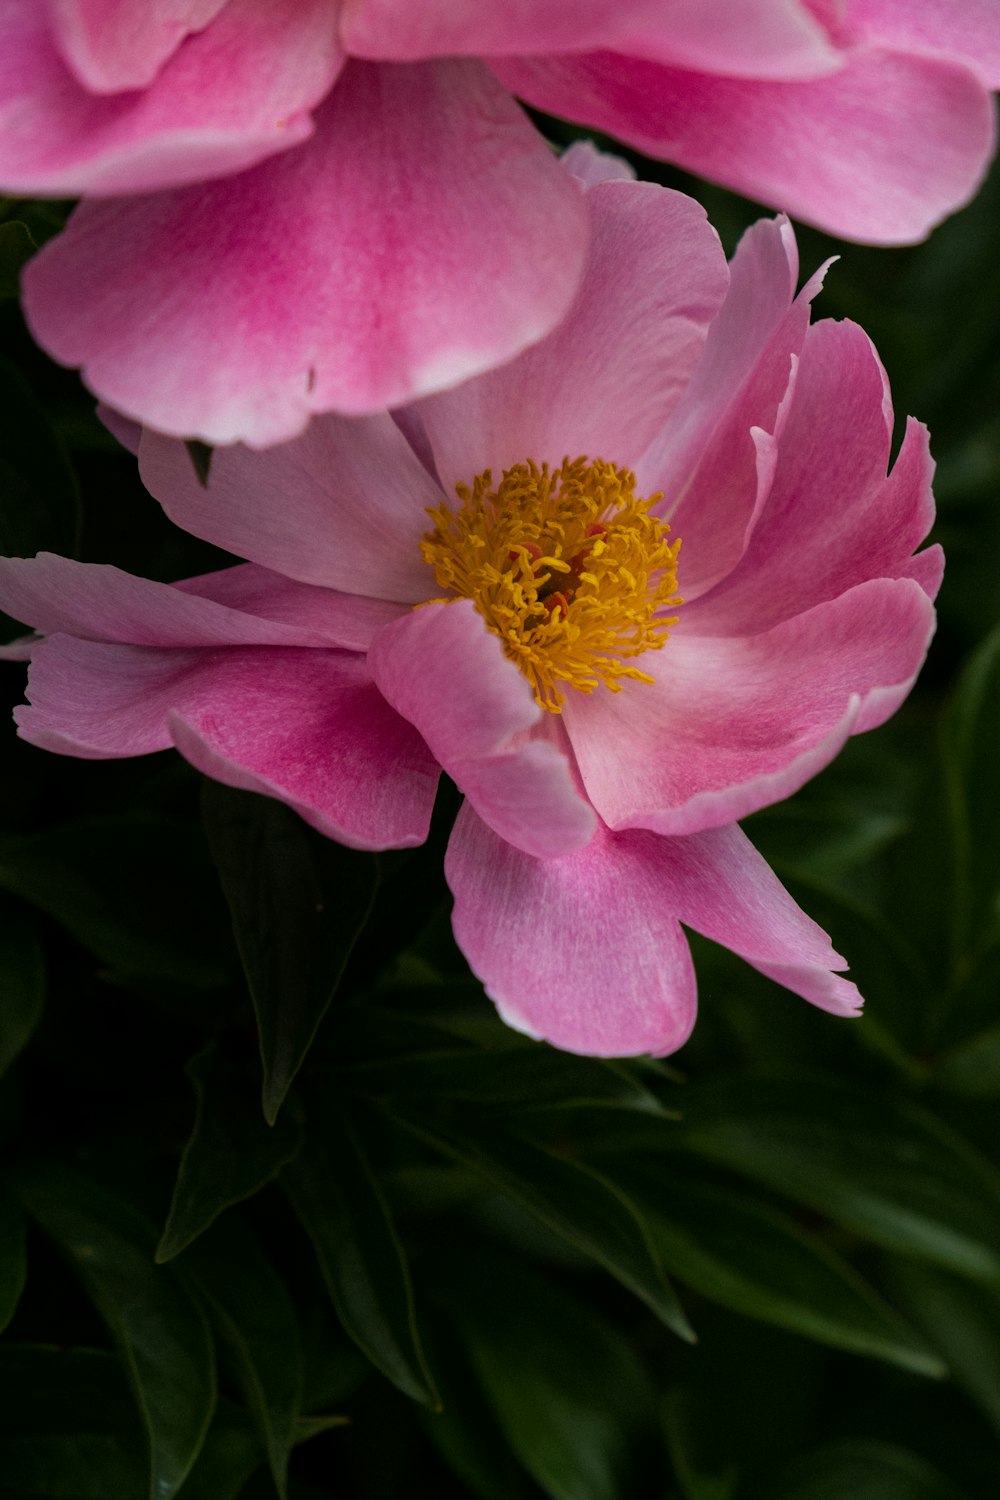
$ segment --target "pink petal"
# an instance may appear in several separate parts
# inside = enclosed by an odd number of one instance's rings
[[[176,50],[149,88],[113,95],[88,93],[72,76],[55,50],[40,0],[5,0],[4,48],[0,54],[0,182],[12,193],[65,195],[145,192],[240,171],[305,139],[312,132],[308,111],[325,95],[342,65],[330,0],[230,0],[213,23]]]
[[[642,667],[658,675],[654,685],[629,684],[618,694],[571,695],[562,713],[586,790],[599,814],[613,827],[645,827],[661,833],[688,834],[731,822],[789,795],[831,761],[849,735],[883,723],[905,697],[921,665],[933,628],[933,608],[918,582],[878,578],[748,639],[685,636],[682,618],[662,653],[643,656]]]
[[[685,0],[600,0],[530,0],[489,6],[478,0],[393,0],[345,0],[342,28],[346,47],[353,55],[408,60],[438,54],[505,54],[588,51],[602,48],[711,71],[761,77],[806,77],[832,70],[839,60],[822,27],[798,0],[700,0],[696,6]]]
[[[599,184],[586,194],[592,212],[593,242],[584,283],[573,307],[550,337],[509,364],[421,404],[420,408],[445,490],[491,467],[497,479],[504,468],[529,458],[558,465],[564,456],[585,455],[627,465],[635,461],[674,408],[701,354],[709,325],[726,293],[727,271],[721,247],[700,206],[686,196],[649,184],[616,181]]]
[[[798,265],[794,236],[786,220],[760,221],[744,234],[732,262],[730,288],[718,317],[710,328],[704,356],[672,415],[636,466],[642,492],[662,491],[666,497],[660,509],[683,542],[679,575],[684,598],[689,601],[732,570],[745,548],[754,517],[766,497],[773,473],[774,445],[786,415],[789,388],[808,325],[811,298],[819,288],[822,273],[811,280],[793,302]]]
[[[669,859],[670,842],[641,835],[612,836],[601,830],[584,850],[555,859],[536,859],[511,846],[486,825],[466,802],[459,814],[446,855],[445,872],[455,900],[453,923],[456,940],[508,1025],[572,1052],[601,1056],[672,1053],[688,1038],[696,1015],[695,979],[688,946],[663,891],[659,853]]]
[[[525,678],[468,600],[427,605],[386,627],[369,652],[369,666],[376,684],[394,709],[418,728],[434,755],[487,824],[505,840],[534,857],[549,857],[585,847],[597,824],[592,809],[577,790],[567,755],[551,741],[528,737],[544,719]]]
[[[982,84],[967,69],[940,59],[876,50],[847,53],[842,71],[801,82],[774,82],[687,72],[605,52],[584,56],[496,60],[494,70],[513,92],[540,108],[612,134],[652,156],[661,157],[843,236],[872,243],[905,243],[923,238],[939,220],[969,199],[980,183],[994,145],[994,107]]]
[[[295,629],[301,644],[332,645],[365,653],[382,627],[408,610],[408,606],[300,583],[254,564],[242,564],[173,584],[174,588]]]
[[[868,337],[856,324],[824,321],[808,329],[770,494],[741,561],[723,584],[685,609],[685,628],[701,635],[758,633],[786,618],[871,578],[908,576],[914,550],[923,540],[935,519],[931,483],[934,467],[924,426],[911,422],[891,477],[886,478],[893,415],[884,370]]]
[[[203,29],[222,9],[227,0],[48,0],[56,44],[64,59],[81,84],[92,93],[110,93],[147,87],[188,34]]]
[[[329,645],[331,640],[324,621],[305,620],[283,623],[206,598],[198,598],[171,585],[138,578],[110,566],[78,563],[46,552],[33,559],[0,558],[0,608],[43,633],[65,632],[97,641],[113,641],[140,646],[299,645]]]
[[[35,650],[27,684],[31,706],[14,711],[22,736],[38,746],[85,758],[108,758],[147,753],[174,744],[201,770],[226,784],[265,793],[286,802],[321,832],[355,848],[411,847],[426,838],[438,772],[418,735],[390,709],[368,678],[362,657],[338,651],[235,647],[221,650],[162,650],[98,643],[57,634]]]
[[[486,69],[472,60],[406,65],[350,64],[317,119],[314,139],[233,179],[120,203],[87,203],[29,265],[24,282],[27,312],[37,339],[61,362],[84,366],[85,380],[108,403],[162,431],[262,446],[295,436],[318,411],[364,412],[400,404],[491,367],[543,336],[567,310],[583,272],[588,216],[580,189]]]
[[[883,44],[894,50],[920,52],[932,57],[945,57],[965,63],[991,88],[1000,87],[1000,18],[995,0],[850,0],[847,16],[849,24],[868,41]]]
[[[298,440],[258,453],[239,446],[214,451],[207,490],[201,483],[183,443],[145,431],[140,446],[140,472],[144,483],[176,524],[228,551],[302,582],[378,598],[417,602],[435,592],[434,576],[419,552],[420,540],[431,525],[425,509],[441,501],[440,491],[387,413],[365,419],[345,419],[327,415],[311,423]]]
[[[636,172],[625,159],[597,147],[594,142],[587,140],[577,140],[564,150],[560,159],[564,167],[587,188],[609,181],[636,181]]]

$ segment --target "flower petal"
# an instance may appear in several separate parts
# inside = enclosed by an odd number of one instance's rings
[[[808,77],[836,68],[839,59],[822,26],[798,0],[701,0],[696,6],[682,0],[575,0],[571,7],[562,0],[528,0],[527,4],[482,5],[481,0],[385,0],[345,0],[342,33],[352,55],[409,60],[435,54],[495,55],[608,49],[711,71],[761,77]]]
[[[294,645],[330,645],[329,631],[314,628],[312,620],[280,622],[207,597],[194,597],[195,592],[133,576],[111,566],[79,563],[47,552],[32,559],[0,558],[0,606],[7,613],[43,633],[65,632],[93,640],[145,646]]]
[[[589,218],[580,188],[486,69],[472,60],[404,66],[351,63],[319,113],[311,141],[232,179],[116,203],[85,203],[30,264],[24,281],[27,312],[37,339],[63,363],[84,366],[85,380],[109,404],[161,431],[263,447],[297,435],[316,411],[359,413],[401,404],[497,364],[546,334],[569,307],[583,273]]]
[[[339,646],[353,651],[366,652],[377,634],[388,623],[407,611],[408,606],[297,582],[280,574],[253,564],[243,564],[175,583],[172,588],[210,600],[236,610],[294,628],[298,634],[298,643]]]
[[[385,628],[369,652],[369,665],[375,682],[393,707],[419,729],[434,755],[490,827],[503,838],[532,856],[549,857],[584,847],[594,833],[597,818],[578,791],[567,754],[550,740],[528,737],[542,722],[543,712],[535,702],[526,679],[504,653],[499,639],[490,633],[470,600],[428,604]]]
[[[664,894],[656,855],[672,843],[639,835],[612,836],[601,829],[585,849],[556,859],[536,859],[505,842],[466,803],[459,813],[446,856],[445,873],[455,899],[453,924],[456,940],[505,1021],[518,1030],[572,1052],[601,1056],[672,1053],[687,1039],[696,1017],[695,977],[686,940]]]
[[[55,50],[43,4],[36,0],[6,0],[3,9],[4,47],[0,52],[0,181],[7,191],[23,195],[145,192],[238,172],[307,138],[312,128],[308,112],[331,87],[343,61],[336,37],[335,12],[327,0],[230,0],[213,23],[176,50],[149,88],[112,95],[90,93],[72,76]]]
[[[144,88],[152,83],[163,64],[173,55],[187,34],[203,29],[222,9],[227,0],[57,0],[47,0],[56,43],[64,60],[84,87],[94,93],[115,93],[123,90]]]
[[[548,338],[509,364],[422,403],[420,409],[445,491],[490,467],[498,479],[502,469],[530,458],[556,465],[565,457],[584,454],[627,466],[637,459],[677,402],[701,354],[709,326],[725,294],[728,276],[722,249],[700,206],[684,195],[649,184],[615,180],[598,185],[586,193],[592,216],[593,241],[584,283],[573,307]]]
[[[901,51],[922,52],[931,57],[943,56],[962,62],[980,75],[990,88],[1000,87],[1000,21],[995,0],[851,0],[848,16],[849,22],[869,42],[880,43]]]
[[[699,635],[756,633],[871,578],[907,576],[912,566],[912,554],[929,532],[934,516],[931,482],[934,467],[924,426],[911,421],[891,476],[886,478],[893,413],[884,371],[867,335],[855,323],[823,321],[808,329],[770,491],[741,561],[722,583],[685,609],[685,628]]]
[[[257,453],[240,445],[214,450],[207,488],[200,483],[184,444],[145,430],[140,445],[140,471],[143,482],[175,523],[219,547],[301,582],[377,598],[418,602],[434,590],[433,576],[421,557],[419,541],[430,525],[425,509],[441,501],[440,491],[387,413],[365,419],[343,419],[328,415],[314,421],[296,441]]]
[[[614,828],[642,827],[679,836],[728,823],[789,795],[831,761],[849,735],[883,723],[905,697],[921,665],[933,628],[933,607],[916,581],[877,579],[754,636],[729,639],[685,636],[679,624],[658,660],[647,654],[642,665],[657,676],[654,684],[628,684],[620,694],[572,695],[562,713],[586,790],[599,814]]]
[[[286,802],[323,833],[355,848],[411,847],[426,838],[438,771],[416,731],[391,710],[371,683],[361,656],[339,651],[236,647],[218,650],[165,650],[99,643],[57,634],[35,649],[27,683],[31,706],[14,711],[22,737],[39,746],[84,758],[107,758],[149,753],[174,743],[197,768],[229,785],[265,793]]]
[[[984,174],[994,143],[994,105],[982,84],[968,69],[938,58],[862,49],[845,54],[844,69],[825,77],[786,82],[734,78],[684,71],[606,52],[577,57],[503,58],[493,68],[511,90],[537,107],[605,131],[653,156],[662,157],[842,236],[870,243],[908,243],[923,238],[938,221],[971,198]]]

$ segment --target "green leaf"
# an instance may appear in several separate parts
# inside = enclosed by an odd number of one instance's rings
[[[440,1404],[417,1331],[412,1289],[407,1262],[380,1188],[362,1148],[349,1124],[331,1110],[322,1139],[314,1129],[309,1143],[282,1173],[282,1181],[298,1216],[315,1249],[323,1276],[343,1327],[373,1364],[406,1394],[435,1408]]]
[[[943,749],[955,841],[956,867],[951,895],[955,906],[957,951],[960,961],[971,962],[972,949],[981,950],[1000,937],[1000,755],[1000,627],[984,640],[964,669],[944,724]]]
[[[720,1445],[714,1431],[711,1443],[706,1442],[698,1418],[698,1410],[690,1392],[675,1389],[667,1393],[663,1406],[664,1430],[675,1475],[685,1500],[733,1500],[739,1483],[739,1469],[724,1452],[720,1453]]]
[[[86,1349],[65,1349],[5,1342],[0,1345],[0,1473],[4,1500],[146,1500],[148,1489],[148,1463],[128,1387],[119,1360],[108,1352]]]
[[[38,248],[26,224],[18,220],[8,220],[0,224],[0,299],[16,299],[20,294],[20,271]]]
[[[464,1350],[495,1418],[513,1452],[551,1500],[616,1500],[635,1492],[635,1436],[650,1408],[650,1393],[646,1375],[627,1342],[610,1322],[597,1316],[588,1306],[520,1261],[508,1261],[478,1246],[472,1256],[445,1259],[436,1278],[438,1295],[461,1338]]]
[[[221,1061],[213,1043],[190,1061],[186,1070],[195,1088],[197,1099],[195,1124],[181,1160],[168,1218],[156,1257],[161,1263],[171,1259],[201,1234],[225,1208],[251,1196],[274,1177],[299,1149],[302,1134],[298,1123],[286,1115],[269,1127],[260,1113],[257,1070]]]
[[[932,1081],[937,1087],[968,1098],[982,1099],[993,1098],[1000,1094],[1000,1024],[980,1032],[952,1048],[937,1060]]]
[[[208,1302],[213,1317],[235,1355],[245,1396],[261,1437],[279,1496],[286,1496],[289,1455],[295,1442],[303,1389],[303,1364],[298,1322],[286,1287],[246,1225],[229,1220],[217,1225],[185,1258],[185,1265]]]
[[[26,1271],[25,1227],[23,1215],[16,1201],[5,1191],[0,1188],[0,1332],[6,1327],[16,1310],[25,1284]]]
[[[78,552],[81,509],[76,477],[61,443],[44,410],[15,367],[0,358],[0,555],[28,557],[44,549],[73,557]]]
[[[879,1357],[919,1374],[941,1376],[947,1369],[931,1350],[849,1265],[817,1239],[802,1232],[789,1219],[742,1196],[688,1182],[646,1160],[625,1165],[615,1178],[639,1208],[663,1264],[677,1277],[706,1296],[736,1311],[852,1352]]]
[[[456,1124],[445,1124],[393,1103],[392,1115],[440,1151],[466,1166],[525,1208],[550,1229],[587,1254],[640,1298],[671,1331],[688,1340],[695,1338],[683,1310],[667,1280],[644,1225],[628,1197],[599,1173],[563,1158],[498,1126],[482,1122],[467,1114]]]
[[[967,1500],[951,1482],[914,1453],[890,1444],[861,1440],[833,1443],[812,1451],[789,1466],[779,1479],[753,1490],[752,1500]]]
[[[991,1288],[983,1288],[934,1267],[902,1259],[890,1261],[890,1281],[907,1310],[950,1366],[954,1379],[980,1407],[996,1431],[1000,1434],[1000,1296]]]
[[[151,1454],[150,1500],[169,1500],[179,1489],[198,1455],[215,1406],[214,1352],[205,1319],[171,1268],[156,1266],[153,1259],[154,1232],[135,1208],[96,1182],[59,1166],[36,1163],[19,1168],[12,1184],[30,1214],[71,1259],[87,1291],[118,1343],[131,1379],[149,1438]]]
[[[734,1169],[820,1211],[828,1217],[886,1247],[929,1260],[979,1280],[1000,1284],[1000,1176],[968,1143],[925,1109],[872,1088],[819,1076],[774,1076],[732,1077],[686,1091],[685,1120],[671,1133],[671,1144]]]
[[[228,972],[218,948],[217,894],[204,878],[207,864],[198,829],[175,821],[147,819],[83,821],[0,842],[0,886],[45,911],[112,970],[125,975],[146,975],[207,988],[225,980]]]
[[[4,1073],[28,1042],[43,1013],[46,988],[46,974],[36,918],[19,903],[0,893],[0,994],[4,998],[0,1015],[0,1076]]]
[[[372,907],[377,881],[375,857],[347,850],[309,830],[299,817],[278,801],[204,782],[203,809],[208,838],[232,917],[233,927],[257,1016],[264,1072],[263,1107],[267,1120],[273,1122],[339,983],[347,959]]]

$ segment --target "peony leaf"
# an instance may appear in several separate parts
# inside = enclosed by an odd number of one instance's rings
[[[922,1500],[967,1500],[950,1480],[909,1450],[877,1441],[849,1440],[829,1444],[811,1451],[789,1465],[779,1478],[754,1489],[754,1500],[849,1500]]]
[[[270,1128],[261,1117],[255,1070],[222,1062],[213,1043],[189,1061],[187,1071],[197,1095],[195,1124],[180,1163],[167,1223],[155,1256],[159,1262],[168,1261],[198,1237],[224,1209],[258,1192],[298,1151],[301,1139],[300,1126],[286,1114]]]
[[[0,993],[4,997],[0,1015],[0,1074],[5,1072],[29,1040],[42,1015],[46,990],[46,973],[36,917],[19,903],[0,893]]]
[[[956,1383],[963,1387],[1000,1434],[1000,1294],[977,1287],[945,1271],[913,1261],[894,1259],[890,1261],[890,1281],[909,1313],[948,1363]]]
[[[292,811],[277,801],[205,781],[203,789],[203,811],[209,842],[232,917],[233,927],[257,1017],[264,1071],[263,1110],[272,1125],[336,990],[352,948],[370,912],[378,878],[375,857],[346,850],[312,832]]]

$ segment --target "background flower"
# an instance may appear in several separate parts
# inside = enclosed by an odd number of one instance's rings
[[[403,403],[502,362],[552,329],[568,306],[585,263],[588,226],[579,198],[507,91],[850,237],[891,244],[917,238],[974,191],[991,151],[998,44],[990,0],[918,1],[858,0],[845,7],[773,0],[610,4],[445,5],[409,0],[229,0],[229,4],[5,0],[0,11],[0,183],[12,193],[87,194],[87,201],[25,273],[26,310],[38,340],[113,405],[163,431],[259,446],[292,437],[316,411],[363,412]]]
[[[675,1049],[694,1021],[694,979],[679,921],[718,940],[806,998],[842,1014],[858,1008],[855,987],[829,973],[843,963],[731,824],[793,791],[830,761],[850,735],[884,722],[911,687],[931,634],[940,549],[912,556],[932,521],[926,431],[912,423],[888,479],[891,416],[884,373],[866,336],[854,324],[808,323],[817,277],[795,298],[797,264],[788,224],[762,221],[744,238],[729,275],[716,238],[693,201],[651,185],[607,180],[588,189],[595,235],[582,291],[557,332],[504,368],[392,416],[321,419],[295,442],[260,454],[239,446],[216,453],[206,492],[182,443],[147,432],[139,445],[143,479],[175,522],[249,561],[174,588],[52,558],[3,563],[3,607],[47,635],[31,652],[30,708],[17,713],[22,735],[50,749],[96,758],[178,747],[198,768],[228,784],[281,797],[327,835],[360,849],[412,846],[426,837],[439,766],[466,796],[446,859],[459,943],[508,1021],[567,1048],[604,1055]],[[651,511],[682,539],[678,610],[671,578],[654,612],[677,617],[667,641],[643,628],[639,655],[615,644],[575,644],[591,590],[631,620],[664,569],[655,527],[635,542],[645,509],[633,495],[633,466]],[[581,452],[614,464],[626,498],[607,503],[598,465],[577,465],[593,509],[555,513],[539,470]],[[499,492],[477,513],[467,490],[478,478],[486,491],[527,461],[536,465],[515,503]],[[497,615],[489,577],[500,577],[514,608]],[[485,585],[452,581],[486,555]],[[468,522],[472,540],[451,543],[448,516]],[[604,167],[583,151],[573,157],[593,179]]]

